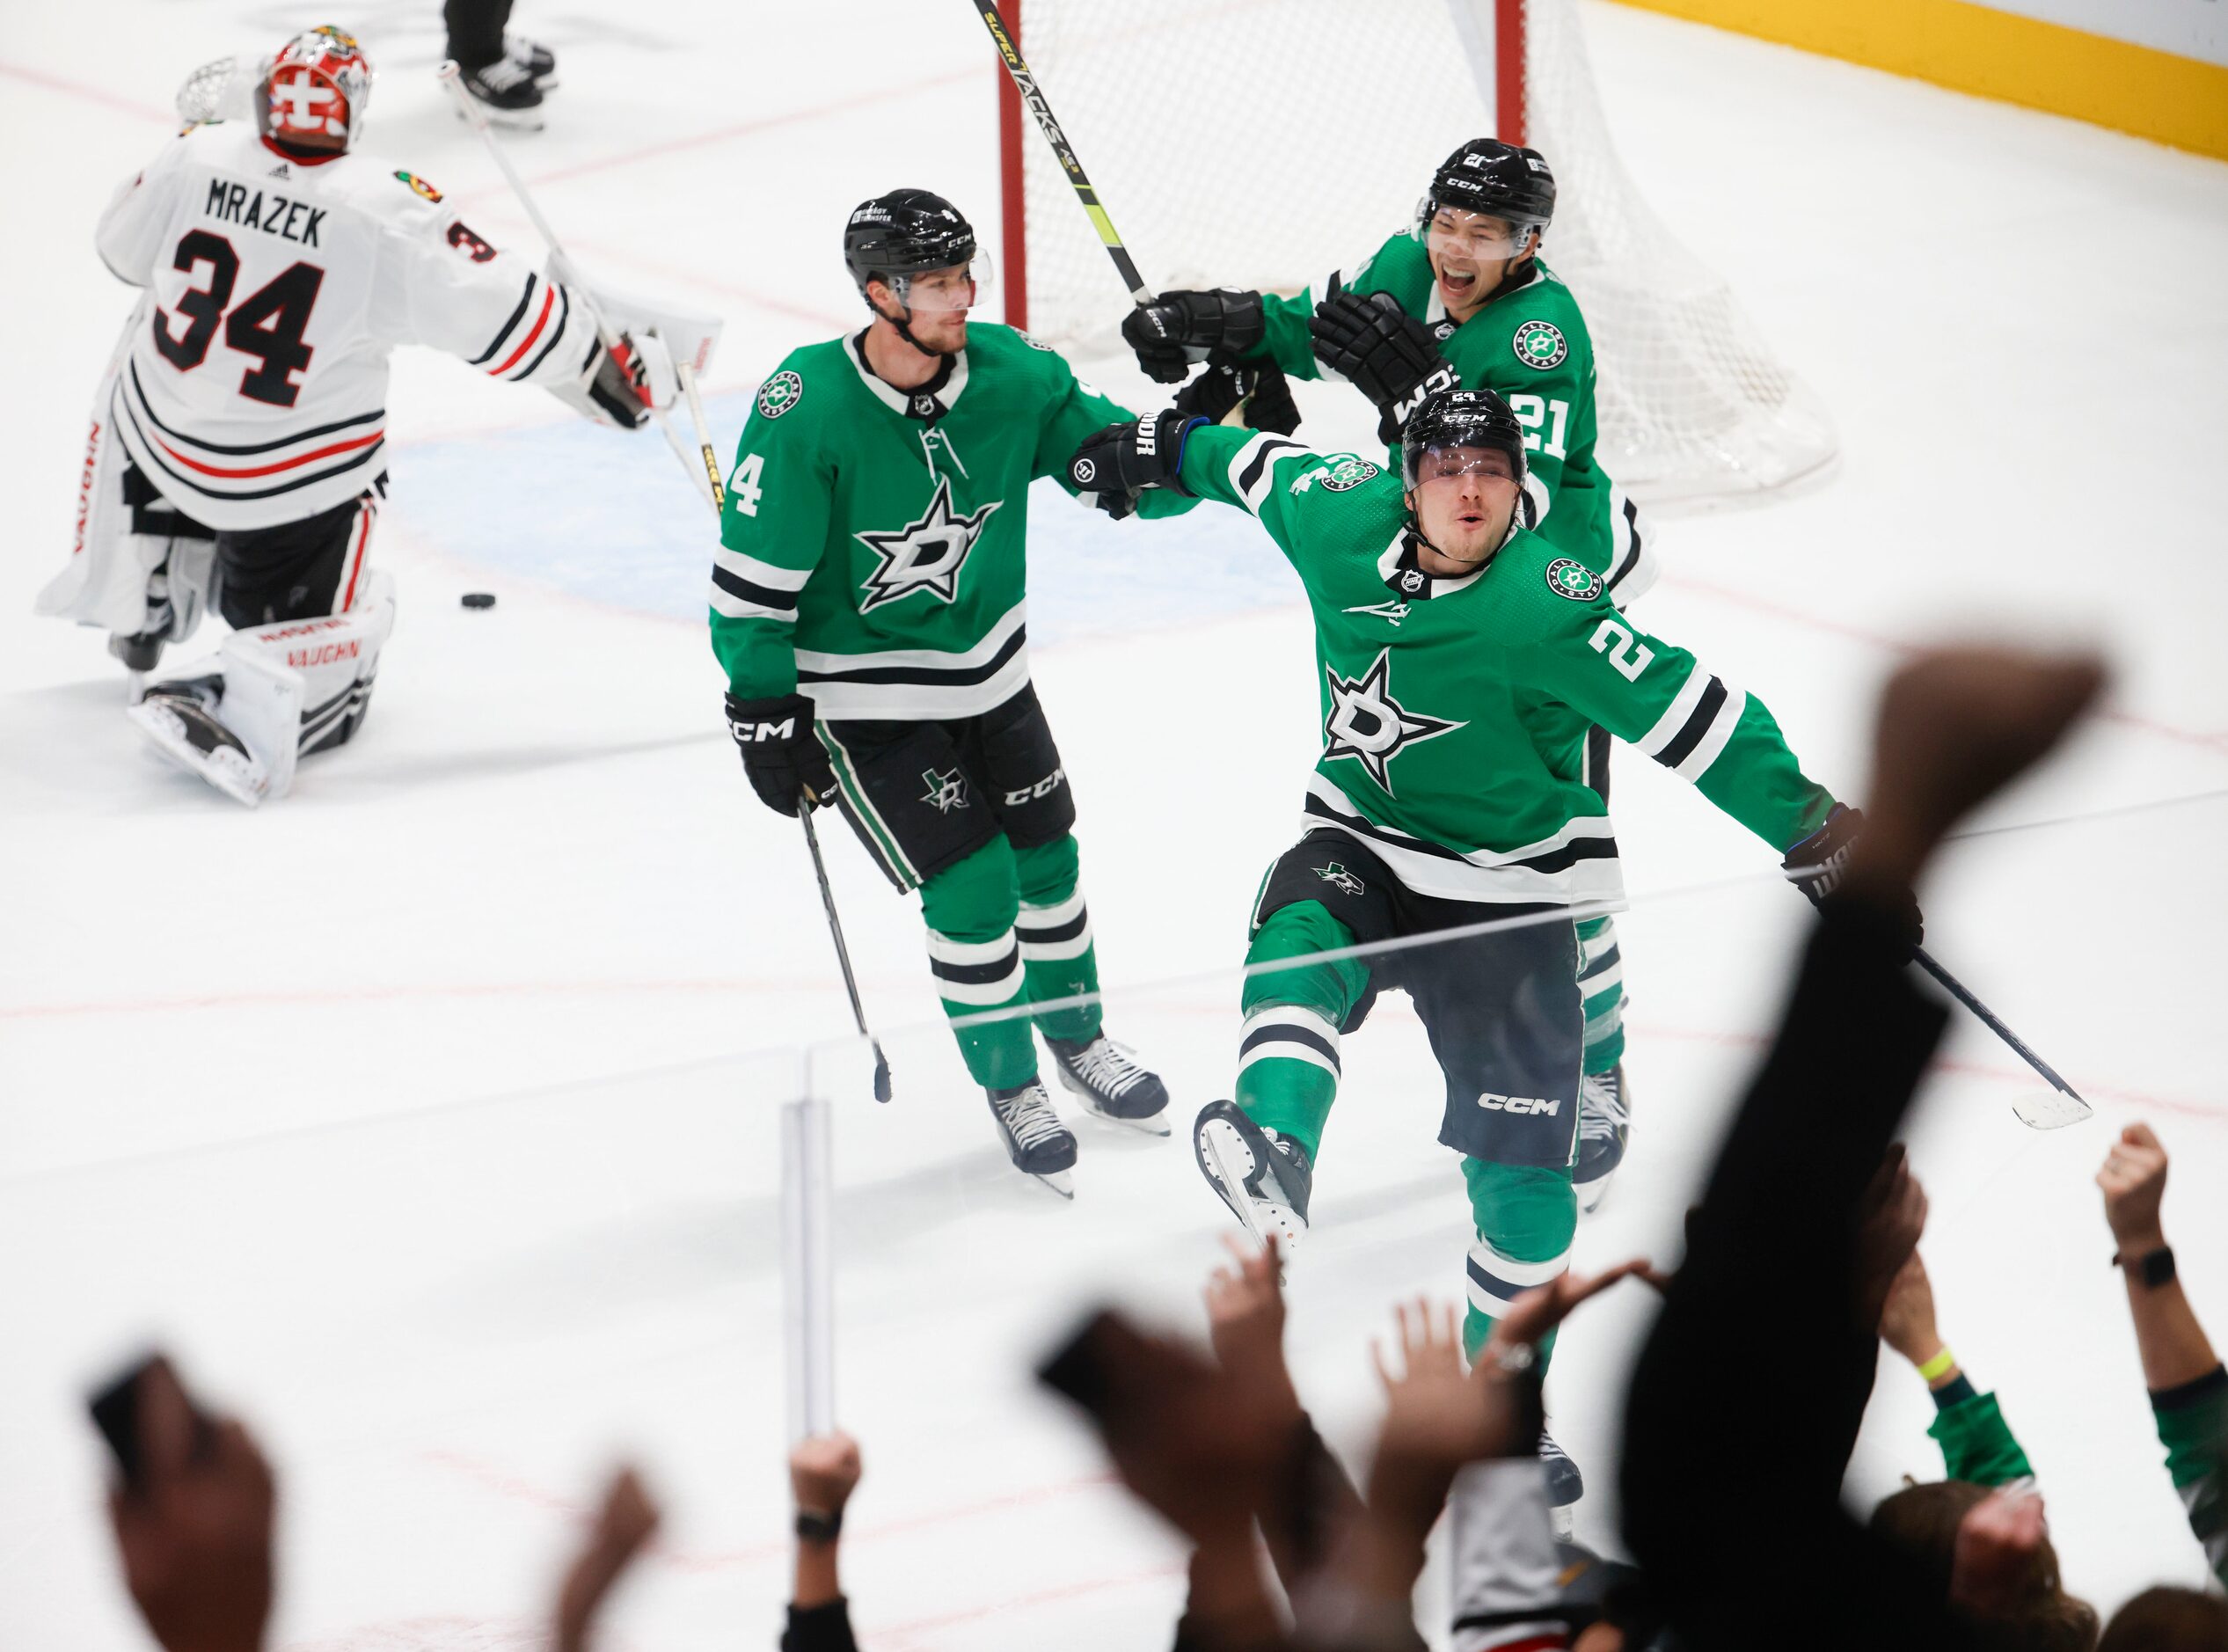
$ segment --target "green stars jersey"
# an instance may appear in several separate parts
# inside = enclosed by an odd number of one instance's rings
[[[1064,463],[1088,434],[1133,414],[1079,380],[1059,355],[1004,325],[974,322],[967,345],[928,384],[902,392],[870,372],[860,333],[793,351],[760,388],[730,475],[710,595],[712,645],[739,698],[805,693],[822,720],[924,720],[974,716],[1004,703],[1029,681],[1025,629],[1025,548],[1028,484],[1038,476],[1064,477]],[[1196,502],[1172,493],[1143,501],[1142,515],[1175,515]]]
[[[1637,508],[1603,472],[1596,460],[1596,363],[1590,335],[1574,295],[1543,260],[1535,259],[1530,280],[1493,299],[1459,325],[1448,317],[1422,244],[1400,230],[1362,264],[1328,276],[1323,291],[1386,292],[1438,335],[1440,349],[1465,388],[1492,388],[1508,399],[1523,426],[1539,532],[1552,544],[1603,576],[1621,608],[1645,590],[1658,572]],[[1308,325],[1319,296],[1311,289],[1293,297],[1264,296],[1265,338],[1254,354],[1270,355],[1290,376],[1319,378]]]
[[[1302,576],[1316,631],[1324,749],[1307,788],[1306,826],[1338,828],[1369,845],[1412,891],[1441,898],[1496,903],[1618,903],[1623,896],[1617,851],[1603,801],[1582,778],[1586,732],[1597,723],[1695,785],[1713,803],[1780,852],[1822,824],[1834,799],[1802,773],[1767,708],[1675,646],[1636,629],[1611,603],[1604,575],[1536,533],[1517,530],[1481,572],[1455,580],[1432,578],[1417,565],[1398,475],[1352,455],[1322,455],[1275,435],[1200,426],[1188,434],[1180,480],[1196,494],[1238,506],[1256,516]]]

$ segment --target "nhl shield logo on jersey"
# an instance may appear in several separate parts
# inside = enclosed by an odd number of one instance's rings
[[[1324,761],[1348,758],[1360,762],[1371,778],[1390,795],[1394,795],[1389,771],[1391,763],[1407,747],[1466,727],[1465,722],[1443,720],[1409,710],[1394,698],[1389,684],[1390,649],[1384,649],[1359,679],[1347,679],[1326,663],[1325,673],[1332,705],[1323,727],[1326,743]]]
[[[939,815],[947,814],[953,808],[968,807],[964,773],[957,768],[948,771],[940,771],[929,768],[923,771],[921,777],[927,789],[918,800],[935,808]]]
[[[1547,587],[1557,595],[1572,601],[1585,603],[1593,601],[1602,594],[1604,585],[1601,576],[1581,562],[1568,558],[1560,558],[1551,562],[1545,571]]]
[[[1548,321],[1535,319],[1522,324],[1514,336],[1513,346],[1517,359],[1534,369],[1545,370],[1560,366],[1567,357],[1568,348],[1565,336],[1560,329]]]
[[[858,532],[853,536],[876,555],[878,565],[862,582],[861,613],[923,591],[946,603],[954,601],[960,575],[988,520],[1003,501],[994,501],[970,515],[953,514],[949,478],[941,479],[924,515],[896,530]]]
[[[763,416],[770,419],[779,418],[796,406],[801,397],[803,387],[800,376],[794,371],[785,369],[772,376],[762,385],[756,398],[756,409]]]

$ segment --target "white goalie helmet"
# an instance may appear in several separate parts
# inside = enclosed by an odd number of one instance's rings
[[[279,49],[266,68],[253,103],[258,128],[268,142],[306,149],[345,152],[355,146],[367,111],[374,76],[368,58],[354,37],[334,26],[324,26],[299,33]]]

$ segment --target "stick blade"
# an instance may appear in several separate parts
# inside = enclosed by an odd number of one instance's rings
[[[2013,1103],[2014,1113],[2027,1127],[2039,1130],[2055,1130],[2092,1118],[2094,1110],[2078,1095],[2052,1088],[2026,1093]]]

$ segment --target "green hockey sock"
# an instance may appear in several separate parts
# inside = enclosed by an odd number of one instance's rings
[[[1025,969],[1015,930],[1019,903],[1015,853],[1002,835],[979,850],[930,877],[920,888],[931,965],[946,1015],[958,1020],[1026,1004]],[[974,1080],[990,1088],[1007,1088],[1028,1082],[1037,1075],[1037,1056],[1026,1014],[953,1030]]]
[[[1245,983],[1236,1104],[1257,1124],[1297,1139],[1315,1159],[1336,1091],[1340,1070],[1340,1027],[1368,988],[1368,967],[1357,960],[1313,961],[1314,954],[1355,945],[1354,934],[1317,902],[1302,902],[1279,909],[1256,930],[1246,956],[1249,967],[1298,960],[1290,968],[1250,974]]]
[[[1092,931],[1078,883],[1079,860],[1077,843],[1071,832],[1049,844],[1015,850],[1020,908],[1015,926],[1025,971],[1027,998],[1037,1005],[1099,992],[1099,982]],[[1048,1037],[1085,1042],[1102,1030],[1102,1005],[1094,1001],[1037,1013],[1035,1024]]]
[[[1581,990],[1585,1020],[1582,1071],[1589,1076],[1610,1072],[1621,1060],[1625,1049],[1622,965],[1613,919],[1608,915],[1582,920],[1575,925],[1581,951]]]
[[[1468,1309],[1464,1331],[1465,1353],[1473,1359],[1507,1305],[1524,1291],[1553,1280],[1567,1270],[1576,1225],[1577,1206],[1571,1173],[1567,1167],[1513,1166],[1467,1157],[1462,1162],[1478,1237],[1466,1261]],[[1541,1375],[1553,1350],[1553,1334],[1541,1342]]]

